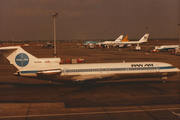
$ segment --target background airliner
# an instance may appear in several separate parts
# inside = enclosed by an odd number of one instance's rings
[[[164,51],[164,50],[167,51],[170,49],[175,49],[180,47],[180,45],[164,45],[160,46],[155,46],[155,50]]]
[[[123,37],[123,35],[121,35],[114,41],[105,41],[101,43],[101,46],[107,46],[107,47],[115,45],[117,43],[121,42],[121,41]]]
[[[117,43],[119,44],[119,47],[123,47],[129,45],[127,46],[131,46],[133,44],[137,44],[137,48],[139,45],[139,44],[147,42],[149,35],[150,34],[146,34],[138,41],[127,41],[125,42],[126,41],[122,42]]]
[[[34,77],[42,79],[55,80],[63,81],[84,82],[95,82],[99,80],[101,81],[106,80],[120,79],[133,78],[154,78],[154,77],[163,79],[163,81],[169,77],[174,75],[178,73],[180,70],[170,64],[161,62],[138,62],[116,63],[101,63],[79,64],[59,64],[60,62],[60,58],[37,58],[34,56],[30,54],[20,47],[18,46],[15,46],[11,47],[2,47],[1,46],[0,51],[10,62],[10,64],[13,64],[18,70],[15,74],[15,75],[28,77]]]

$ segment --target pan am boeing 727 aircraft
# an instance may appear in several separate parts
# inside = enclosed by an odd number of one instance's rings
[[[67,81],[80,82],[85,82],[89,83],[90,82],[103,81],[108,79],[112,80],[116,79],[135,78],[162,78],[163,80],[178,73],[180,70],[170,64],[161,62],[138,62],[116,63],[100,63],[78,64],[59,64],[60,62],[60,58],[37,58],[34,56],[30,54],[20,47],[18,46],[15,46],[11,47],[2,47],[1,46],[0,51],[10,62],[10,64],[12,64],[19,70],[14,74],[18,76],[30,77],[34,77],[42,79],[55,80]]]

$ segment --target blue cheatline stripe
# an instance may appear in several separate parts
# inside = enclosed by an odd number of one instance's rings
[[[138,67],[124,68],[103,68],[89,69],[74,69],[62,70],[62,73],[66,72],[67,73],[82,72],[100,72],[103,71],[101,72],[106,71],[128,71],[143,70],[149,70],[164,69],[175,69],[170,66],[165,66],[167,67]],[[21,71],[21,74],[29,74],[36,73],[39,71],[35,70],[37,71]]]
[[[170,66],[166,66],[168,67],[159,67],[159,69],[174,69]]]
[[[26,74],[37,73],[39,71],[21,71],[21,74]]]

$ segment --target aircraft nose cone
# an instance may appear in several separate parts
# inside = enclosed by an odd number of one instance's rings
[[[180,73],[180,69],[176,68],[178,69],[177,73]]]

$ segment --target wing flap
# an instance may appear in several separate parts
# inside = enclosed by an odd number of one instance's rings
[[[114,77],[116,75],[114,74],[97,74],[93,75],[83,75],[72,77],[71,80],[76,81],[87,81],[90,80],[88,81],[93,80],[98,80],[108,78]]]

